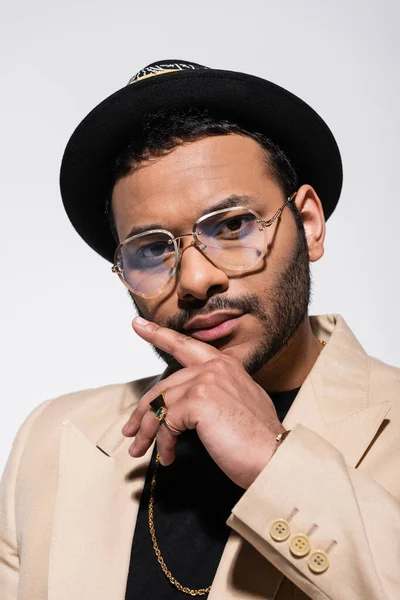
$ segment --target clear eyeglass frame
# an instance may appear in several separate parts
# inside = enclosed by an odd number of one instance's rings
[[[243,211],[254,215],[261,231],[271,226],[280,216],[286,206],[295,198],[297,191],[288,197],[284,203],[269,220],[264,220],[257,212],[250,208],[241,206],[230,207],[205,214],[194,222],[191,232],[176,236],[166,229],[154,229],[143,232],[130,237],[122,241],[117,247],[114,254],[114,263],[111,268],[112,272],[118,275],[121,281],[134,295],[149,299],[155,298],[162,294],[176,274],[182,253],[181,239],[192,235],[195,245],[210,262],[215,266],[228,274],[229,273],[252,271],[261,262],[265,256],[267,251],[267,245],[266,238],[264,238],[264,247],[257,261],[250,266],[224,267],[221,266],[203,251],[203,245],[201,241],[198,237],[202,232],[197,230],[200,224],[210,217],[221,214],[234,211]],[[133,240],[152,234],[161,234],[166,234],[170,239],[168,244],[173,244],[175,253],[175,263],[170,276],[161,289],[153,295],[143,294],[131,287],[124,277],[123,269],[119,258],[119,254],[122,248]]]

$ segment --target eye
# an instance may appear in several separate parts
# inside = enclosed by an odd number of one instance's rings
[[[252,231],[255,218],[252,214],[242,214],[240,215],[236,215],[218,224],[215,229],[214,235],[217,237],[222,237],[225,239],[237,239],[243,237]]]
[[[138,270],[153,269],[162,266],[168,260],[175,255],[174,246],[169,244],[167,240],[155,240],[144,244],[142,239],[128,244],[123,250],[123,258],[124,268],[130,270]]]
[[[157,242],[150,244],[139,249],[137,256],[145,260],[149,260],[156,259],[163,255],[168,249],[168,245],[164,242]]]
[[[173,247],[164,241],[157,241],[138,248],[134,258],[136,264],[138,268],[143,268],[156,266],[163,262],[167,256],[169,256],[173,251]]]

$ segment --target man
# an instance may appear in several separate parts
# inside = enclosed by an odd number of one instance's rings
[[[41,404],[27,419],[16,438],[2,482],[0,508],[0,597],[5,600],[33,600],[171,598],[200,595],[212,599],[273,599],[393,600],[399,598],[400,518],[399,450],[400,446],[400,371],[367,356],[341,316],[308,317],[310,282],[309,263],[324,255],[325,224],[339,200],[342,178],[340,154],[329,128],[309,106],[282,88],[249,75],[210,69],[176,60],[151,64],[131,80],[129,85],[101,103],[81,123],[67,145],[61,172],[61,191],[68,216],[84,240],[108,261],[131,295],[140,316],[133,321],[133,330],[165,359],[168,368],[161,376],[72,394]]]

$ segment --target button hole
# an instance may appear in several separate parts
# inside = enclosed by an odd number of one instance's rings
[[[336,540],[332,540],[332,541],[329,545],[325,551],[327,554],[336,546],[338,542]]]
[[[286,520],[289,522],[299,511],[299,509],[295,507],[293,509]]]
[[[308,532],[307,535],[310,536],[318,529],[318,525],[314,523],[311,528]]]

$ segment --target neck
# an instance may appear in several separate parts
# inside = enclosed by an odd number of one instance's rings
[[[312,331],[309,319],[308,314],[296,331],[283,348],[259,371],[252,378],[266,391],[270,393],[289,390],[297,388],[301,386],[311,370],[323,347],[319,340],[315,337]]]

